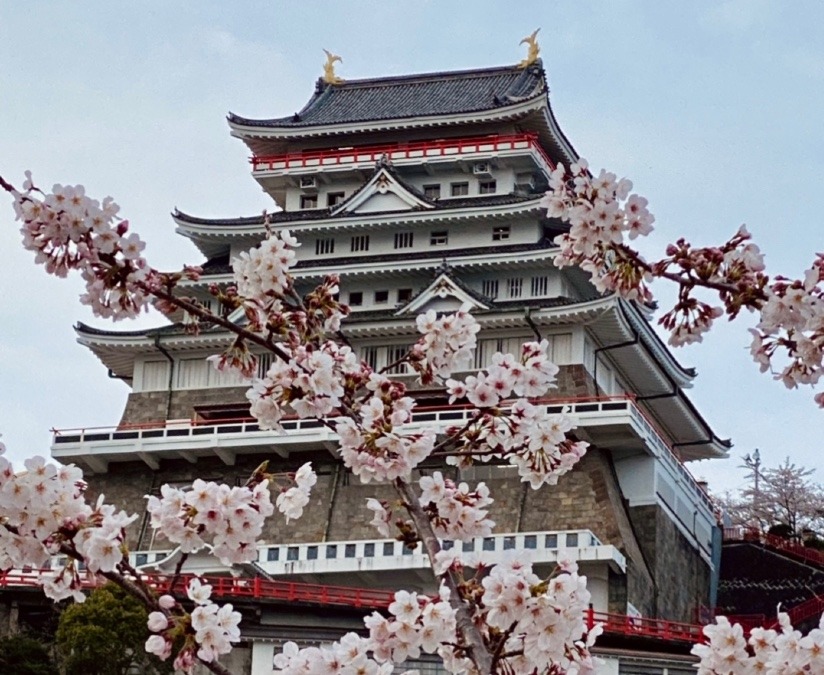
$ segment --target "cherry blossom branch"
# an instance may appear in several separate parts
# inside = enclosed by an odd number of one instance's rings
[[[474,622],[470,609],[463,599],[460,586],[455,571],[450,569],[441,578],[450,592],[449,603],[456,611],[458,633],[465,639],[467,652],[480,673],[494,673],[494,664],[483,637]],[[420,505],[418,497],[407,482],[398,479],[393,483],[415,525],[417,533],[426,552],[433,569],[437,569],[437,555],[441,549],[439,541],[432,527],[431,520]]]

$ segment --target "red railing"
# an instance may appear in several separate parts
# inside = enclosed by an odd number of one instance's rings
[[[525,143],[541,157],[550,171],[555,165],[540,145],[536,133],[518,134],[431,140],[405,143],[398,143],[304,151],[279,155],[255,156],[250,158],[254,171],[267,170],[279,170],[312,166],[322,167],[361,162],[375,162],[385,155],[392,160],[413,158],[423,160],[434,157],[471,152],[494,152],[518,149],[514,145]]]
[[[586,621],[589,630],[600,622],[604,627],[604,632],[628,636],[643,637],[691,643],[704,642],[703,626],[694,624],[609,613],[596,612],[590,608],[587,614]]]
[[[241,578],[218,576],[198,577],[212,586],[212,596],[223,598],[246,598],[361,608],[379,609],[388,607],[394,598],[394,592],[389,591],[340,586],[316,585],[282,581],[269,581],[260,577],[248,578]],[[50,570],[37,570],[30,572],[10,572],[0,576],[0,588],[15,587],[39,587],[39,577],[51,574]],[[169,593],[172,579],[169,575],[144,574],[140,577],[154,590],[159,593]],[[175,592],[182,593],[192,576],[182,574],[175,586]],[[89,589],[101,585],[93,578],[83,580],[83,587]]]
[[[725,541],[742,541],[762,544],[802,561],[811,563],[824,569],[824,552],[805,546],[798,541],[760,532],[754,529],[738,527],[724,529],[723,536]]]
[[[218,598],[245,598],[366,609],[386,609],[394,599],[394,591],[264,580],[260,577],[246,578],[209,576],[198,578],[212,586],[212,596]],[[703,641],[702,626],[692,624],[599,612],[590,609],[586,616],[586,623],[590,629],[600,622],[606,633],[692,643]],[[52,574],[50,570],[38,570],[27,573],[11,572],[0,575],[0,588],[38,587],[40,575]],[[168,575],[146,574],[141,577],[157,593],[168,593],[172,578]],[[181,575],[175,586],[175,592],[181,595],[192,576]],[[93,579],[84,581],[84,587],[90,589],[100,585]]]

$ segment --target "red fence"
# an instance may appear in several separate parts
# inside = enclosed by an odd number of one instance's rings
[[[301,603],[362,609],[386,609],[394,599],[394,591],[276,581],[269,581],[259,577],[252,578],[212,577],[198,577],[212,586],[212,596],[216,598],[246,598],[251,599]],[[587,614],[586,621],[589,629],[601,622],[606,633],[628,636],[659,639],[687,643],[702,642],[702,626],[684,623],[598,612],[591,610]],[[48,570],[27,572],[12,572],[0,575],[0,588],[37,587],[40,575],[50,574]],[[168,593],[172,578],[168,575],[145,574],[141,577],[157,593]],[[180,595],[192,576],[182,574],[175,587],[176,594]],[[100,585],[93,579],[89,579],[82,584],[88,589]]]
[[[724,529],[723,536],[725,541],[741,541],[759,543],[779,551],[787,555],[815,565],[824,568],[824,552],[805,546],[796,539],[789,539],[770,534],[766,534],[754,529],[736,527]]]
[[[303,168],[310,165],[320,167],[361,162],[375,162],[385,155],[392,159],[405,159],[410,158],[425,159],[433,157],[471,152],[493,152],[518,149],[515,144],[527,143],[529,148],[536,151],[551,170],[555,166],[538,142],[536,133],[524,133],[522,134],[442,139],[405,143],[399,143],[305,151],[298,153],[264,156],[253,156],[250,160],[255,171],[280,169]]]

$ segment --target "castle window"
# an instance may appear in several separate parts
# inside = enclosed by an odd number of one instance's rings
[[[148,560],[148,555],[145,553],[137,553],[135,559],[135,566],[141,566],[147,564]]]
[[[327,206],[332,207],[344,201],[345,196],[345,192],[333,192],[327,194]]]
[[[358,291],[359,292],[349,292],[349,299],[348,304],[351,306],[361,306],[363,303],[363,293]]]
[[[268,548],[267,551],[267,561],[273,562],[279,560],[279,548]]]
[[[439,199],[441,195],[441,188],[440,184],[430,184],[428,185],[424,185],[423,189],[425,197],[429,199]]]
[[[362,349],[362,360],[366,362],[368,366],[374,370],[378,369],[378,347],[374,346],[369,346]]]
[[[481,181],[479,184],[479,193],[483,195],[486,194],[492,194],[496,193],[496,180],[488,180],[486,181]]]
[[[307,560],[314,560],[318,559],[318,546],[312,545],[307,547]]]
[[[513,298],[517,298],[521,297],[523,288],[523,278],[519,277],[513,278],[507,278],[507,287],[508,297]]]
[[[405,248],[409,248],[413,246],[413,232],[397,232],[394,236],[394,248],[397,249]]]
[[[539,277],[532,277],[531,282],[531,296],[542,296],[547,294],[548,290],[548,276],[541,276]]]
[[[318,199],[317,195],[302,195],[300,199],[300,209],[306,210],[309,209],[316,209],[318,205]]]
[[[566,547],[576,547],[579,545],[578,540],[578,533],[570,533],[566,535]]]
[[[356,235],[351,238],[351,252],[369,251],[369,235]]]
[[[335,242],[334,238],[329,238],[325,239],[320,239],[316,240],[315,245],[315,251],[316,255],[321,255],[330,254],[334,253],[335,247]]]
[[[493,228],[492,237],[493,241],[499,241],[508,240],[510,237],[511,230],[510,226],[499,226]]]
[[[299,550],[297,546],[291,546],[287,548],[287,561],[295,561],[299,559]]]
[[[489,298],[493,299],[498,297],[499,287],[499,283],[497,279],[484,279],[482,283],[482,293]]]
[[[408,347],[404,345],[395,345],[387,347],[387,365],[392,364],[404,358],[408,351]],[[387,372],[391,374],[402,374],[407,372],[407,364],[403,361],[402,363],[392,366]]]
[[[375,304],[383,304],[388,302],[389,294],[388,290],[381,290],[379,291],[375,291],[374,296],[374,300]]]
[[[375,553],[375,544],[370,542],[364,544],[364,552],[363,557],[374,557]]]
[[[337,545],[326,545],[326,559],[333,559],[337,558]]]
[[[545,548],[550,549],[554,549],[558,547],[557,535],[552,534],[550,535],[545,535]]]
[[[393,556],[394,554],[395,542],[384,542],[383,547],[383,556]]]
[[[451,184],[451,196],[454,197],[463,196],[467,196],[469,192],[469,186],[468,182],[459,182]]]
[[[411,288],[406,288],[402,289],[399,289],[397,293],[397,299],[399,303],[408,302],[412,297],[412,292],[413,292]]]
[[[430,244],[434,246],[435,245],[448,245],[448,231],[433,231],[430,235]]]
[[[345,544],[345,552],[344,554],[346,558],[354,558],[356,554],[356,544]]]

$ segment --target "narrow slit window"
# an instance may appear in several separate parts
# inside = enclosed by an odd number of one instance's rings
[[[494,299],[498,297],[499,289],[499,283],[497,279],[485,279],[482,283],[482,294],[489,298]]]
[[[413,245],[413,232],[397,232],[394,236],[394,248],[396,249],[411,248]]]
[[[334,253],[335,247],[335,240],[332,238],[328,238],[326,239],[320,239],[316,240],[315,245],[315,251],[316,255],[326,255]]]
[[[369,235],[356,235],[351,238],[351,252],[369,251]]]
[[[548,276],[539,276],[537,277],[532,277],[531,282],[531,296],[543,296],[547,294],[548,290]]]
[[[519,277],[507,279],[507,290],[509,298],[519,298],[522,296],[523,288],[523,278]]]

